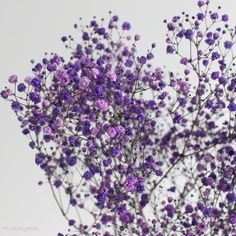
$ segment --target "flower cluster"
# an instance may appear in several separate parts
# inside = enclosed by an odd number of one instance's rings
[[[9,82],[13,85],[13,89],[6,87],[1,93],[2,98],[12,103],[11,107],[20,122],[23,134],[30,138],[29,146],[36,151],[35,162],[45,173],[56,201],[63,215],[67,219],[72,235],[121,236],[130,235],[145,236],[184,235],[188,236],[201,235],[236,235],[236,151],[235,147],[236,133],[236,74],[234,70],[236,57],[233,50],[236,39],[236,30],[228,25],[229,16],[221,13],[220,8],[215,11],[208,11],[209,1],[198,0],[198,13],[192,17],[185,13],[181,16],[174,16],[171,21],[164,20],[168,30],[166,51],[179,57],[180,70],[178,74],[172,72],[166,73],[159,68],[153,68],[150,61],[154,58],[153,51],[156,45],[152,44],[146,55],[138,55],[136,45],[140,39],[139,35],[130,36],[131,24],[127,22],[119,23],[119,16],[111,16],[106,27],[104,21],[98,22],[95,17],[86,27],[81,27],[79,44],[72,36],[64,36],[60,39],[72,53],[69,61],[56,54],[47,55],[38,63],[34,63],[31,76],[22,81],[15,75],[9,76]],[[74,28],[80,28],[77,23]]]

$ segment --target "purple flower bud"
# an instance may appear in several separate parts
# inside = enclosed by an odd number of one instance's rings
[[[110,138],[114,138],[117,134],[117,132],[115,128],[111,127],[109,127],[107,131],[108,134]]]
[[[77,157],[75,156],[70,156],[66,158],[67,163],[69,166],[73,166],[76,165],[77,161]]]
[[[145,64],[147,62],[147,58],[143,56],[142,55],[139,59],[139,61],[141,64]]]
[[[150,51],[147,55],[147,59],[150,60],[154,58],[154,56]]]
[[[156,47],[156,43],[152,43],[151,47],[154,48]]]
[[[128,30],[127,31],[131,29],[131,26],[129,22],[124,22],[122,25],[122,29],[124,30]]]
[[[73,226],[75,224],[75,220],[71,219],[68,221],[69,226]]]
[[[232,224],[236,224],[236,214],[231,214],[229,217],[229,223]]]
[[[213,21],[217,20],[219,17],[218,13],[215,12],[210,15],[210,16]]]
[[[182,59],[181,57],[180,63],[184,65],[187,65],[189,60],[187,59],[189,58],[184,57]]]
[[[34,92],[30,92],[29,95],[30,100],[36,104],[40,102],[41,102],[41,97],[39,93]]]
[[[220,58],[222,56],[217,52],[213,52],[211,58],[212,60],[216,60]]]
[[[197,228],[201,233],[205,232],[207,229],[207,225],[202,222],[200,222],[199,224],[198,222]]]
[[[220,75],[220,72],[218,71],[214,71],[216,72],[212,72],[211,77],[213,80],[218,79]]]
[[[203,13],[198,13],[197,16],[198,20],[202,20],[200,21],[204,20],[205,16]]]
[[[85,179],[86,180],[90,180],[93,176],[92,172],[90,171],[86,171],[83,176]]]
[[[26,85],[24,83],[20,83],[19,85],[18,83],[17,90],[20,92],[24,92],[26,89]]]
[[[124,183],[124,187],[125,187],[127,191],[134,191],[136,187],[136,185],[138,181],[139,180],[135,177],[130,177],[129,179],[128,177]]]
[[[96,101],[95,104],[95,108],[102,111],[107,111],[109,109],[108,105],[106,101],[102,99],[100,99]]]
[[[174,48],[170,45],[168,45],[166,50],[168,54],[173,54],[175,52]]]
[[[59,188],[62,184],[61,180],[58,179],[54,181],[54,186],[57,188]]]
[[[229,19],[228,15],[224,14],[226,15],[222,15],[222,21],[227,22]]]
[[[205,4],[204,0],[199,0],[198,2],[198,6],[201,7],[205,5]]]
[[[64,36],[61,38],[62,42],[65,42],[69,39],[65,36]]]
[[[190,74],[190,70],[189,69],[185,69],[184,72],[185,76],[186,75]]]
[[[41,86],[42,79],[38,77],[34,77],[31,81],[31,83],[30,83],[33,87],[38,88],[42,87]]]
[[[229,193],[226,195],[226,199],[230,202],[236,202],[236,197],[234,193]]]
[[[140,35],[135,35],[134,37],[135,41],[139,41],[140,39]]]
[[[203,33],[200,31],[198,31],[197,34],[198,37],[201,38],[203,37]]]
[[[236,110],[236,103],[232,102],[228,105],[228,109],[233,112],[235,112]]]
[[[80,78],[79,84],[79,88],[83,90],[87,89],[90,83],[90,81],[88,77],[84,76]]]
[[[231,49],[233,45],[233,42],[231,41],[225,41],[224,43],[224,47],[227,49]]]
[[[227,79],[225,77],[221,76],[220,78],[219,76],[219,82],[224,85],[227,83]]]
[[[171,204],[167,204],[169,205],[166,205],[165,209],[167,212],[168,217],[173,218],[175,213],[175,207]]]
[[[120,156],[121,152],[119,148],[117,147],[113,147],[112,150],[112,154],[117,157]]]
[[[186,38],[191,40],[193,36],[193,31],[191,29],[187,29],[184,34],[184,35]]]
[[[204,66],[208,66],[209,62],[209,60],[205,59],[204,59],[202,63],[203,63]]]
[[[11,83],[16,84],[18,79],[16,75],[12,75],[10,76],[8,81]]]
[[[194,209],[193,209],[192,205],[188,204],[189,205],[186,205],[185,209],[186,213],[192,213]]]
[[[9,95],[7,91],[8,90],[5,90],[1,91],[1,96],[3,99],[7,99]]]
[[[215,32],[213,35],[213,37],[215,40],[219,38],[220,37],[219,33]]]
[[[211,38],[209,38],[205,40],[206,44],[209,44],[207,45],[212,46],[215,42],[215,40]]]
[[[173,23],[169,23],[168,22],[167,27],[169,31],[174,31],[175,29],[175,25]]]

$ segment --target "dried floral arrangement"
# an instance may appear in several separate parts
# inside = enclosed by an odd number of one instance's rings
[[[215,11],[209,11],[209,1],[198,0],[199,11],[193,17],[185,13],[164,21],[167,27],[166,52],[178,56],[180,65],[177,72],[168,72],[158,67],[153,67],[151,61],[154,57],[155,42],[151,45],[146,55],[139,55],[136,45],[140,39],[139,35],[129,36],[130,22],[120,22],[119,17],[114,15],[107,21],[97,21],[95,17],[87,27],[81,28],[78,24],[73,25],[80,33],[79,43],[70,36],[63,36],[62,41],[71,52],[71,59],[67,61],[57,54],[48,55],[39,62],[33,65],[32,74],[24,80],[20,80],[15,74],[8,78],[13,87],[6,87],[1,93],[1,97],[10,103],[21,125],[23,134],[30,139],[29,146],[35,150],[35,162],[44,171],[56,201],[63,215],[67,219],[70,229],[67,235],[123,236],[128,235],[136,236],[217,235],[236,236],[236,115],[236,89],[235,56],[236,28],[229,27],[227,14],[222,14],[220,7]],[[65,235],[58,232],[58,236]]]

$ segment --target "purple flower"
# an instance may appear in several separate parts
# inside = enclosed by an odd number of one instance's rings
[[[202,63],[204,66],[208,66],[209,62],[209,60],[204,59]]]
[[[127,213],[120,215],[120,220],[122,223],[123,224],[128,224],[133,222],[134,218],[134,217],[131,213],[127,212]]]
[[[120,206],[117,208],[118,215],[122,215],[126,213],[127,213],[126,205],[124,204]]]
[[[222,15],[222,21],[227,22],[229,19],[228,15],[224,14],[226,15]]]
[[[38,165],[42,164],[44,159],[44,155],[42,153],[38,153],[37,155],[36,153],[35,159],[35,163]]]
[[[17,88],[19,92],[24,92],[26,89],[26,85],[23,83],[19,83],[21,84],[18,84]]]
[[[58,69],[55,73],[55,77],[59,80],[63,79],[62,78],[67,76],[67,73],[65,69]]]
[[[210,38],[209,38],[205,40],[206,44],[208,44],[210,46],[214,45],[215,41],[214,39]]]
[[[231,49],[233,45],[232,41],[225,41],[224,43],[224,47],[227,49]]]
[[[205,5],[205,1],[203,0],[199,0],[198,2],[198,6],[201,7]]]
[[[136,187],[136,185],[138,181],[139,180],[135,177],[130,177],[126,179],[124,183],[124,187],[125,187],[127,191],[134,191]]]
[[[64,42],[65,42],[69,39],[65,36],[64,36],[60,39]]]
[[[41,87],[42,79],[38,77],[34,77],[31,81],[32,82],[30,82],[33,87],[37,88]]]
[[[175,50],[171,45],[168,45],[166,51],[168,52],[166,53],[172,54],[176,51]]]
[[[228,223],[229,222],[231,224],[236,224],[236,214],[231,214],[229,217]]]
[[[218,79],[220,75],[220,72],[218,71],[214,71],[216,72],[212,72],[211,77],[213,80]]]
[[[17,111],[15,112],[22,110],[22,107],[18,101],[13,101],[11,105],[12,110]]]
[[[90,171],[86,171],[83,176],[85,179],[86,180],[90,180],[93,176],[92,172]]]
[[[112,154],[117,157],[120,156],[121,153],[120,148],[116,147],[113,147],[112,150]]]
[[[62,184],[61,180],[58,179],[54,181],[54,186],[57,188],[59,188]]]
[[[7,99],[9,95],[9,94],[7,90],[3,90],[2,92],[1,90],[1,96],[3,99]]]
[[[77,161],[77,157],[75,156],[70,156],[68,157],[67,158],[67,162],[69,166],[73,166],[76,165]]]
[[[41,97],[39,93],[34,92],[30,92],[29,95],[30,100],[36,104],[41,102]]]
[[[211,59],[214,60],[216,60],[220,58],[222,56],[217,52],[213,52],[212,55]]]
[[[15,84],[17,83],[18,79],[19,78],[15,75],[11,75],[9,78],[9,82]]]
[[[143,208],[144,207],[148,204],[149,200],[148,194],[146,193],[142,193],[140,202],[140,206]]]
[[[139,41],[140,39],[140,35],[135,35],[134,39],[136,40],[134,41]]]
[[[215,21],[215,19],[216,21],[219,17],[218,13],[215,12],[210,15],[211,19]]]
[[[236,110],[236,103],[232,102],[228,105],[228,109],[233,112],[235,112]]]
[[[184,35],[186,38],[191,40],[193,36],[194,33],[193,32],[191,29],[187,29],[184,34]]]
[[[84,76],[80,78],[79,84],[79,88],[83,90],[87,89],[90,83],[90,81],[88,77]]]
[[[115,128],[111,127],[109,127],[107,131],[108,134],[110,138],[114,138],[117,134],[117,132]]]
[[[205,16],[203,13],[198,13],[197,16],[198,20],[204,20]]]
[[[147,58],[143,56],[142,55],[139,59],[139,61],[141,64],[145,64],[147,62]]]
[[[169,31],[174,31],[175,29],[175,25],[173,23],[169,23],[168,22],[167,27]]]
[[[197,228],[201,233],[205,232],[207,229],[207,225],[202,222],[200,222],[199,224],[198,222]]]
[[[73,226],[75,224],[75,220],[71,219],[68,221],[69,226]]]
[[[188,58],[183,57],[182,59],[181,57],[180,63],[184,65],[187,65],[189,60],[188,59]]]
[[[124,22],[122,25],[122,29],[125,30],[130,30],[131,28],[131,26],[129,22]]]
[[[175,213],[175,207],[171,204],[167,204],[165,207],[165,209],[167,212],[168,217],[173,218]]]
[[[104,91],[103,87],[98,85],[98,86],[95,87],[94,92],[96,96],[101,97],[104,95]]]
[[[106,111],[109,109],[108,105],[106,101],[102,99],[100,99],[95,102],[95,107],[97,110]]]
[[[186,213],[192,213],[194,209],[193,209],[192,205],[188,204],[189,205],[186,205],[185,209]]]
[[[226,195],[226,199],[230,202],[236,202],[236,197],[234,193],[229,193]]]

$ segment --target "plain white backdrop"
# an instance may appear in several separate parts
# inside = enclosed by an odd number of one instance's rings
[[[16,74],[23,80],[26,76],[31,74],[30,59],[40,60],[45,52],[55,52],[67,57],[69,53],[64,47],[60,40],[62,35],[71,34],[76,37],[76,32],[73,28],[73,24],[78,22],[79,16],[83,18],[84,23],[88,22],[95,14],[98,18],[109,17],[108,10],[120,16],[121,21],[130,21],[132,25],[132,32],[141,34],[140,50],[144,52],[149,48],[152,42],[156,42],[157,46],[155,63],[159,66],[166,65],[173,70],[178,70],[178,65],[175,59],[165,54],[165,26],[162,19],[171,17],[184,11],[197,13],[196,0],[90,0],[0,0],[0,91],[6,85],[9,75]],[[66,232],[67,226],[57,207],[47,184],[38,187],[37,182],[44,179],[43,173],[34,162],[34,151],[28,147],[28,140],[22,134],[17,120],[9,105],[1,99],[0,104],[0,236],[56,236],[59,231]],[[212,9],[216,9],[221,3],[223,12],[229,13],[231,23],[236,25],[236,0],[211,0]]]

